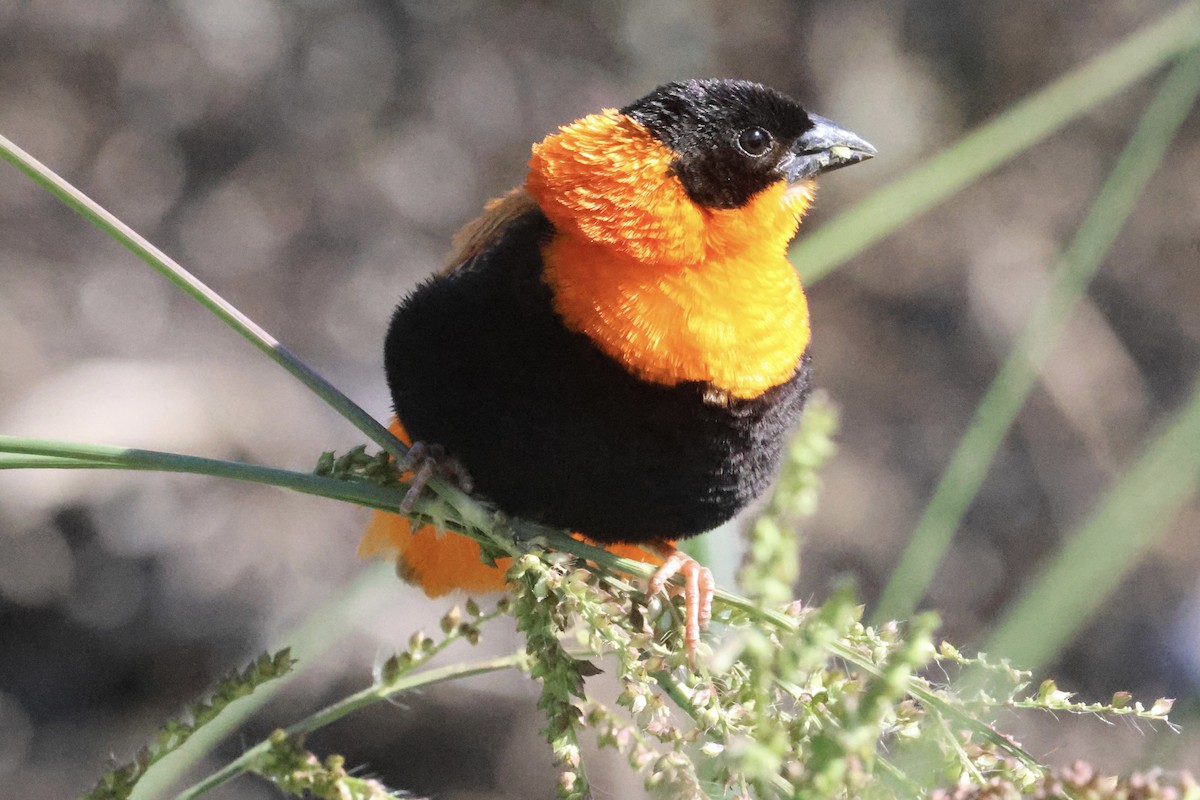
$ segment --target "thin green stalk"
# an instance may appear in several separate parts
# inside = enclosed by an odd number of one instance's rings
[[[384,700],[406,691],[435,684],[518,667],[526,661],[525,652],[519,652],[511,655],[479,662],[450,665],[401,678],[388,686],[374,685],[325,708],[285,729],[286,735],[293,736],[315,731],[359,709]],[[270,750],[270,740],[263,740],[221,769],[178,794],[175,800],[193,800],[250,769],[255,761]]]
[[[334,499],[383,510],[395,510],[404,494],[401,490],[323,477],[317,475],[243,463],[149,450],[120,448],[106,445],[73,443],[0,435],[0,455],[0,465],[0,469],[17,468],[90,468],[201,474],[286,488],[303,493]]]
[[[892,618],[907,618],[916,607],[934,575],[967,508],[974,499],[1000,445],[1037,380],[1037,376],[1091,280],[1135,206],[1151,176],[1157,171],[1173,138],[1200,93],[1200,47],[1189,53],[1173,68],[1154,97],[1062,259],[1050,289],[1040,301],[978,407],[899,562],[872,618],[877,623]]]
[[[1200,41],[1200,4],[1191,0],[1132,34],[1129,38],[1017,103],[990,122],[964,136],[958,142],[798,241],[789,255],[807,282],[817,281],[859,253],[947,199],[977,179],[1024,152],[1086,112],[1154,71]]]
[[[0,468],[83,468],[170,472],[208,475],[274,486],[385,511],[395,512],[404,496],[404,490],[249,464],[156,451],[115,447],[107,445],[75,443],[0,435]],[[491,510],[456,490],[453,498],[424,495],[415,504],[413,518],[421,522],[450,523],[469,537],[495,544],[492,537],[496,527]],[[545,538],[574,541],[561,532],[536,528]]]
[[[381,587],[395,583],[395,571],[391,565],[380,563],[367,568],[348,585],[338,590],[309,613],[297,627],[280,636],[272,650],[279,649],[279,642],[289,647],[297,662],[292,671],[283,677],[259,687],[255,692],[232,703],[217,717],[200,728],[179,748],[154,765],[136,785],[130,800],[146,800],[163,797],[208,753],[242,726],[291,682],[321,663],[324,656],[333,651],[354,628],[353,620],[359,615],[363,598]]]
[[[291,374],[382,448],[402,459],[407,450],[381,424],[239,310],[151,243],[89,197],[5,137],[0,134],[0,155],[81,216],[91,222],[160,273]]]
[[[0,470],[11,469],[102,469],[111,467],[108,462],[50,456],[12,454],[0,452]]]
[[[693,719],[697,718],[697,711],[687,691],[671,672],[663,670],[652,673],[651,676],[660,687],[686,715]]]
[[[238,728],[281,689],[286,681],[295,680],[299,674],[319,662],[319,658],[334,648],[352,626],[346,624],[353,616],[363,595],[388,581],[395,582],[394,570],[381,567],[373,569],[311,613],[301,626],[284,637],[297,661],[291,673],[283,678],[261,687],[252,694],[227,707],[223,713],[196,732],[182,748],[154,766],[136,786],[131,800],[143,800],[164,795],[207,752]],[[425,662],[461,637],[455,634],[442,640],[426,653]],[[475,624],[480,625],[502,614],[498,609],[476,618]],[[326,631],[334,631],[333,637]]]
[[[208,475],[264,484],[394,512],[404,491],[256,465],[156,451],[0,435],[0,468],[10,462],[46,468],[74,467],[159,471]],[[522,521],[520,533],[523,539],[577,555],[621,572],[649,577],[653,570],[645,563],[618,557],[606,550],[579,542],[562,532]],[[498,534],[494,517],[480,506],[482,516],[458,521],[462,523],[465,534],[477,538]],[[447,517],[448,508],[435,505],[436,500],[422,499],[417,506],[419,517]],[[755,607],[748,601],[744,601],[750,609]]]
[[[1038,670],[1052,660],[1120,584],[1122,577],[1140,561],[1140,556],[1166,532],[1169,523],[1200,486],[1200,383],[1196,384],[1187,405],[1167,425],[1077,533],[1072,536],[1033,579],[996,626],[984,650],[1008,658],[1024,669]]]

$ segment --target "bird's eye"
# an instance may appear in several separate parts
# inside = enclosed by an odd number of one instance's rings
[[[772,142],[771,134],[763,128],[755,126],[742,130],[738,136],[737,143],[739,148],[746,154],[753,157],[758,157],[763,155],[770,149]]]

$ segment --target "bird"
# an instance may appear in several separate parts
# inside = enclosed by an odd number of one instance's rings
[[[449,265],[406,295],[391,316],[384,346],[384,367],[395,414],[391,431],[412,447],[405,468],[413,478],[403,511],[434,473],[451,478],[507,514],[569,531],[615,552],[657,565],[646,592],[658,594],[677,573],[684,577],[685,643],[691,655],[711,619],[712,573],[676,547],[678,542],[727,522],[768,488],[811,388],[810,323],[806,295],[786,251],[814,197],[814,176],[869,159],[877,150],[861,137],[805,109],[789,96],[758,83],[731,79],[693,79],[667,83],[621,109],[607,108],[565,125],[532,146],[525,184],[486,204],[483,214],[456,235]],[[423,527],[414,532],[404,516],[378,511],[359,546],[360,555],[395,555],[400,575],[436,596],[455,589],[478,592],[504,589],[504,561],[484,565],[476,542]]]

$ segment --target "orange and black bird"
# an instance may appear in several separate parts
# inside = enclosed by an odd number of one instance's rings
[[[763,492],[774,477],[785,441],[810,391],[809,316],[805,293],[785,251],[813,197],[815,175],[865,160],[877,152],[869,143],[761,84],[735,80],[692,80],[666,84],[626,107],[585,116],[534,144],[525,185],[488,204],[485,213],[459,233],[451,265],[409,294],[393,313],[383,359],[401,438],[469,477],[476,493],[507,513],[573,531],[602,546],[639,545],[663,558],[621,550],[661,566],[649,586],[656,593],[676,571],[686,576],[686,642],[692,650],[710,616],[712,574],[674,548],[674,542],[721,525]],[[400,572],[435,596],[457,587],[476,591],[503,588],[503,568],[483,565],[475,542],[427,528],[411,533],[404,517],[379,513],[359,550],[398,553]],[[428,475],[433,463],[427,459],[413,470]]]

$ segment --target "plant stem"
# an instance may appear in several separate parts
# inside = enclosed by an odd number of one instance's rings
[[[693,719],[697,717],[697,711],[687,691],[669,671],[664,670],[650,674],[655,681],[683,712]]]
[[[381,563],[369,566],[349,584],[334,592],[303,619],[298,626],[279,636],[274,649],[286,644],[298,661],[290,673],[259,688],[249,696],[238,699],[214,719],[200,728],[179,748],[154,765],[135,786],[129,800],[150,800],[163,797],[208,753],[240,727],[290,683],[321,662],[323,657],[337,647],[353,629],[353,622],[361,615],[362,601],[382,587],[395,583],[395,571],[390,566]]]
[[[82,468],[169,472],[207,475],[286,488],[300,492],[384,510],[394,510],[404,495],[401,490],[319,476],[312,474],[236,462],[183,455],[159,451],[121,448],[103,445],[72,443],[0,435],[0,469],[21,468]]]
[[[388,430],[334,386],[291,352],[256,323],[151,243],[89,197],[5,137],[0,134],[0,155],[57,198],[147,263],[291,374],[381,447],[401,460],[407,450]]]
[[[327,707],[285,729],[287,736],[294,736],[311,732],[332,723],[359,709],[412,689],[487,673],[519,667],[527,659],[524,651],[510,655],[474,663],[456,664],[403,677],[387,686],[374,685]],[[221,769],[179,793],[175,800],[193,800],[252,768],[254,761],[270,750],[270,740],[263,740]]]
[[[15,469],[104,469],[113,467],[109,462],[81,458],[77,459],[66,457],[34,455],[24,455],[17,453],[0,452],[0,470]]]

